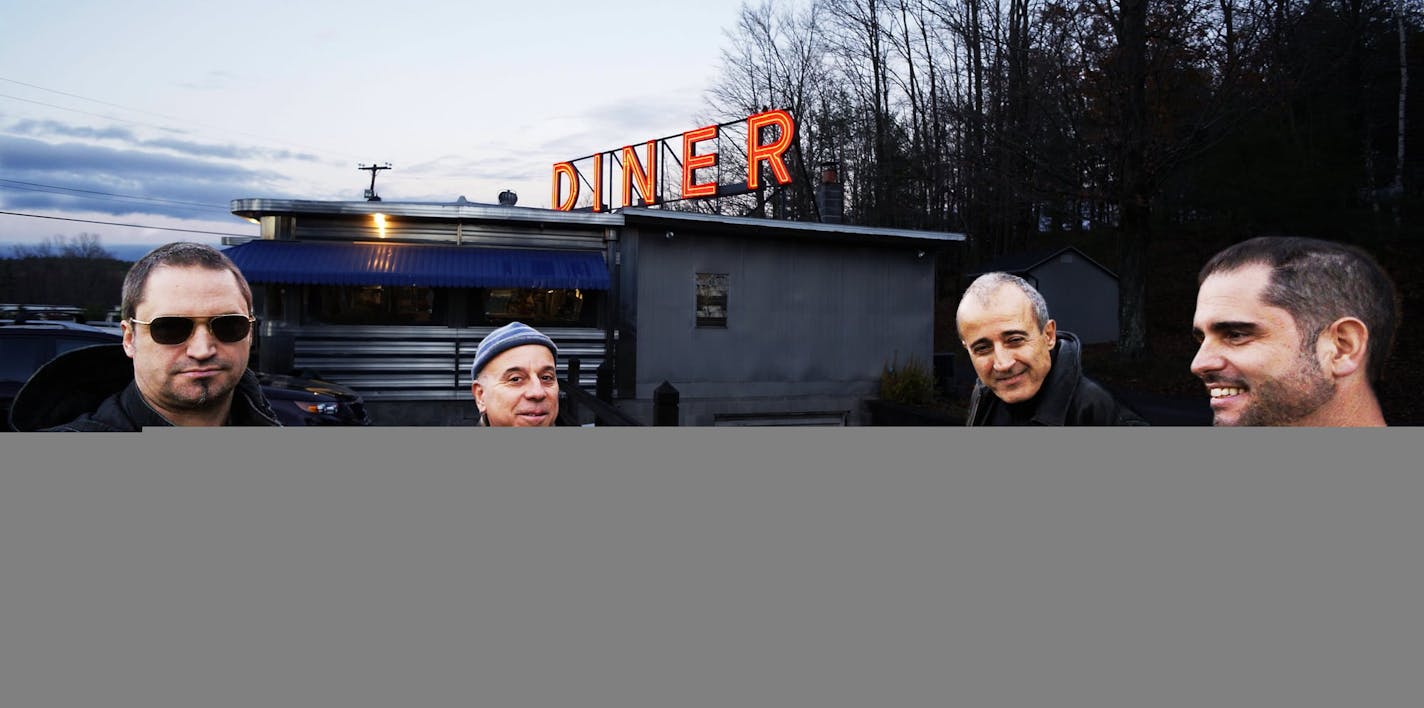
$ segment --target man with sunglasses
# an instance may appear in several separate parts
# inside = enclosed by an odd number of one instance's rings
[[[957,309],[957,328],[979,379],[972,393],[966,423],[971,426],[1141,426],[1149,423],[1116,399],[1108,390],[1082,374],[1079,339],[1069,332],[1058,330],[1042,295],[1024,279],[997,271],[980,276],[968,287]]]
[[[254,374],[247,370],[254,322],[251,290],[238,268],[221,252],[204,244],[177,242],[159,247],[133,264],[124,281],[121,308],[123,344],[91,346],[62,354],[36,372],[17,395],[11,411],[12,426],[17,430],[134,432],[150,426],[279,426]]]

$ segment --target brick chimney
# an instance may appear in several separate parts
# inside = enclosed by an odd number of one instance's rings
[[[819,164],[820,172],[820,181],[815,190],[815,203],[822,223],[842,223],[844,212],[844,190],[839,178],[839,162],[824,162]]]

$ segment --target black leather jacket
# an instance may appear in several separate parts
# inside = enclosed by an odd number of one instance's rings
[[[1051,368],[1038,393],[1032,400],[1035,406],[1027,424],[1050,426],[1148,426],[1148,422],[1127,406],[1119,402],[1108,390],[1082,374],[1080,342],[1074,334],[1059,330]],[[966,425],[973,426],[991,425],[997,413],[1006,405],[978,380],[971,395]]]
[[[144,427],[172,425],[145,402],[135,384],[132,361],[124,352],[121,344],[102,344],[69,351],[50,361],[33,374],[16,396],[10,412],[10,426],[17,431],[63,431],[138,432]],[[245,370],[234,391],[230,419],[233,426],[280,426],[253,373]]]

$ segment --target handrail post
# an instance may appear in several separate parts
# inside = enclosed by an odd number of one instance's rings
[[[611,404],[612,400],[612,389],[613,367],[610,359],[605,358],[596,369],[596,376],[595,395],[598,400]],[[606,421],[595,413],[594,426],[604,425]]]
[[[679,426],[679,408],[680,392],[666,380],[653,391],[653,402],[654,408],[653,415],[653,426]]]
[[[606,359],[596,368],[596,383],[595,394],[598,399],[607,402],[612,402],[613,378],[613,365],[611,360]]]
[[[568,418],[576,423],[580,422],[578,397],[571,390],[580,388],[581,366],[581,360],[577,357],[570,357],[567,366],[567,385],[570,390],[562,397],[563,403],[568,409]]]

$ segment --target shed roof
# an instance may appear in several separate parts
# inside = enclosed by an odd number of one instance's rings
[[[1029,272],[1046,263],[1056,259],[1059,255],[1070,251],[1097,268],[1116,279],[1117,275],[1074,246],[1066,246],[1054,249],[1044,249],[1014,254],[1008,254],[984,263],[965,275],[973,277],[992,272],[1001,272],[1016,274]]]

